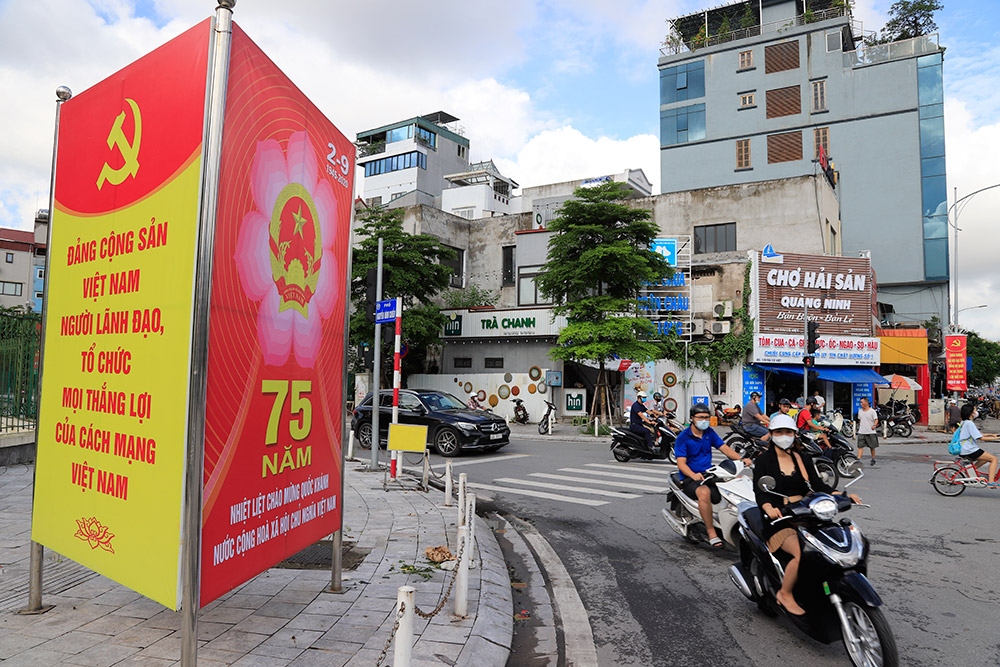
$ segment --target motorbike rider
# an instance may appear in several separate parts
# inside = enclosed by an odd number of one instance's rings
[[[995,481],[998,465],[998,459],[996,455],[984,451],[978,444],[982,441],[996,441],[999,435],[995,434],[983,435],[973,421],[978,418],[978,409],[973,402],[962,404],[961,411],[962,421],[960,426],[961,456],[976,462],[984,461],[989,463],[988,474],[988,487],[993,488],[1000,488],[1000,483]]]
[[[821,425],[817,420],[820,415],[820,410],[817,403],[813,397],[809,397],[806,401],[806,408],[801,411],[797,418],[797,427],[801,430],[809,430],[824,449],[830,449],[830,443],[826,435],[826,433],[829,429]]]
[[[801,551],[797,532],[787,519],[776,527],[771,525],[771,521],[781,518],[783,505],[801,500],[809,492],[842,494],[825,483],[816,471],[811,458],[800,453],[795,437],[798,429],[793,418],[786,415],[780,415],[772,419],[769,427],[771,432],[771,446],[754,461],[754,485],[757,503],[762,513],[769,520],[764,522],[764,536],[769,550],[773,553],[780,549],[789,554],[791,559],[785,567],[781,590],[776,595],[776,601],[792,615],[801,615],[805,612],[794,599],[793,590],[797,577]],[[773,492],[767,492],[759,488],[758,483],[762,476],[771,476],[775,481]],[[851,500],[856,503],[862,502],[858,496],[850,493]]]
[[[691,424],[679,434],[673,446],[681,479],[681,488],[688,497],[698,501],[699,511],[705,526],[710,545],[715,548],[723,548],[723,543],[714,526],[712,504],[720,502],[721,496],[713,481],[705,481],[704,472],[712,466],[712,448],[717,449],[731,460],[740,460],[739,454],[730,448],[710,426],[710,408],[705,404],[695,404],[690,410]],[[749,459],[743,459],[744,464],[748,466],[753,465]]]
[[[483,409],[478,399],[478,392],[470,392],[468,401],[466,406],[471,410],[481,410]]]
[[[760,439],[767,440],[769,436],[767,426],[769,419],[761,410],[759,404],[761,396],[759,392],[753,391],[750,395],[750,401],[746,403],[742,410],[741,424],[746,431],[756,438]]]
[[[792,406],[792,402],[787,398],[781,398],[778,405],[779,409],[778,411],[770,415],[770,419],[773,420],[776,416],[780,414],[789,415],[790,410]]]
[[[636,401],[633,402],[630,408],[630,416],[629,431],[643,438],[647,448],[653,451],[655,442],[653,434],[649,428],[655,428],[655,421],[648,416],[648,410],[645,405],[647,394],[641,390],[636,393]]]
[[[661,417],[665,416],[664,397],[658,390],[652,394],[653,402],[651,406],[647,408],[648,413],[655,418],[656,417]]]

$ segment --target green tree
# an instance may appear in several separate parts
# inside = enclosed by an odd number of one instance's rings
[[[943,10],[943,4],[938,0],[896,0],[889,9],[889,18],[881,32],[880,43],[887,43],[927,35],[937,30],[937,26],[934,20],[934,12]]]
[[[452,290],[444,294],[443,300],[446,307],[457,309],[496,305],[499,298],[499,293],[482,288],[475,284],[470,283],[466,288]]]
[[[568,324],[561,332],[557,344],[549,353],[552,358],[565,361],[593,361],[599,364],[603,381],[605,362],[615,356],[641,362],[648,362],[662,357],[662,345],[649,339],[656,329],[648,319],[637,316],[637,297],[642,284],[658,281],[673,274],[665,258],[649,249],[659,230],[647,210],[628,206],[625,201],[631,193],[623,183],[610,182],[589,188],[577,188],[572,199],[564,203],[548,226],[554,233],[549,242],[547,260],[536,280],[540,293],[553,301],[554,314],[567,316]],[[595,395],[595,406],[601,391],[600,387]]]
[[[975,331],[967,330],[967,355],[972,358],[972,367],[968,374],[967,380],[970,386],[984,386],[994,384],[1000,376],[1000,343],[983,338]]]
[[[351,297],[354,307],[350,328],[352,345],[374,340],[374,325],[364,317],[366,298],[365,278],[368,270],[377,266],[378,239],[383,239],[383,283],[382,294],[384,299],[400,297],[403,303],[402,336],[411,350],[403,361],[403,373],[422,371],[428,346],[437,344],[445,318],[432,300],[448,286],[452,269],[439,262],[454,258],[454,251],[444,246],[434,237],[426,234],[412,235],[404,231],[402,225],[403,210],[374,207],[361,215],[357,232],[362,239],[353,250]],[[387,359],[393,347],[394,330],[383,328],[382,359]],[[391,377],[392,363],[382,363],[383,379]]]

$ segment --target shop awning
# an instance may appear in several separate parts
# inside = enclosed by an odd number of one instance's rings
[[[887,379],[869,368],[834,366],[817,366],[812,369],[816,371],[818,379],[843,383],[876,383],[885,384]],[[755,366],[769,372],[778,372],[799,375],[803,375],[803,367],[799,365],[755,364]]]

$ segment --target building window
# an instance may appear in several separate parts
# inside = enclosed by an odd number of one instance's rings
[[[828,252],[832,255],[837,255],[839,254],[837,245],[838,241],[837,233],[835,228],[831,225],[829,228],[829,234],[830,240]]]
[[[799,68],[799,42],[795,40],[765,47],[765,73],[768,74],[795,69]]]
[[[712,225],[694,226],[694,254],[701,254],[736,251],[736,222]]]
[[[728,393],[727,386],[727,371],[718,371],[712,378],[712,394],[717,397]]]
[[[739,52],[739,69],[744,70],[753,68],[753,50],[747,50]]]
[[[515,259],[516,261],[516,246],[502,246],[502,286],[511,286],[515,284],[516,268]]]
[[[455,253],[454,258],[450,260],[446,259],[441,259],[441,264],[452,268],[452,275],[450,279],[450,286],[460,288],[464,286],[464,250],[450,246],[443,246],[450,249]]]
[[[436,149],[436,133],[421,127],[417,125],[415,132],[415,136],[418,142],[430,147]]]
[[[5,296],[22,296],[22,291],[23,287],[22,283],[3,281],[0,284],[0,292]]]
[[[40,280],[44,280],[45,275],[45,271],[44,267],[38,267],[36,270],[36,279]]]
[[[828,53],[830,52],[841,51],[843,48],[843,39],[842,32],[838,30],[839,31],[831,31],[826,33],[826,49]]]
[[[10,252],[6,252],[6,263],[13,263],[14,261],[14,254]]]
[[[783,133],[767,136],[768,163],[770,164],[791,161],[802,160],[802,138],[801,131]]]
[[[473,219],[475,215],[475,207],[463,207],[461,208],[453,209],[453,214],[461,217],[467,219]]]
[[[799,86],[790,86],[782,88],[769,90],[766,93],[766,117],[768,119],[793,115],[801,113],[801,94]]]
[[[751,156],[750,139],[740,139],[736,141],[736,169],[747,169],[751,168]]]
[[[366,163],[364,165],[366,177],[383,174],[405,169],[418,167],[426,170],[426,155],[418,151],[413,151],[407,153],[386,157]]]
[[[40,291],[35,291],[34,296],[35,300],[40,301],[44,298],[44,293]]]
[[[750,108],[756,106],[755,99],[755,92],[748,92],[746,93],[740,93],[740,108]]]
[[[472,368],[472,357],[455,357],[453,360],[453,364],[454,368]]]
[[[829,127],[819,127],[814,129],[814,159],[819,160],[820,147],[822,147],[825,156],[828,160],[830,155],[829,140]]]
[[[396,128],[388,131],[386,135],[386,143],[391,143],[413,138],[413,134],[414,126],[411,124],[404,127]]]
[[[826,90],[826,80],[812,81],[812,113],[827,111]]]
[[[485,357],[485,369],[502,369],[504,360],[501,358],[495,358]]]
[[[539,293],[535,279],[539,272],[540,267],[531,267],[530,269],[522,270],[518,277],[518,305],[523,306],[546,305],[551,304],[551,301],[546,299]]]
[[[704,61],[698,61],[664,69],[660,71],[660,104],[666,104],[704,97],[705,93]]]
[[[382,196],[374,196],[366,200],[367,204],[372,207],[378,207],[382,205]]]
[[[661,145],[666,146],[693,141],[702,140],[706,137],[705,114],[705,104],[696,104],[668,110],[661,111]]]
[[[467,153],[468,148],[460,144],[457,147],[457,151],[458,157],[462,158],[466,158]]]

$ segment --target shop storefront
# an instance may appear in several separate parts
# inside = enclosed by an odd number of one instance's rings
[[[921,389],[901,391],[880,390],[879,402],[884,402],[893,399],[917,404],[920,409],[921,419],[920,423],[927,423],[932,386],[930,368],[928,362],[928,342],[926,329],[921,328],[910,328],[906,329],[879,329],[877,333],[881,342],[881,363],[880,370],[884,375],[895,373],[915,379]]]

